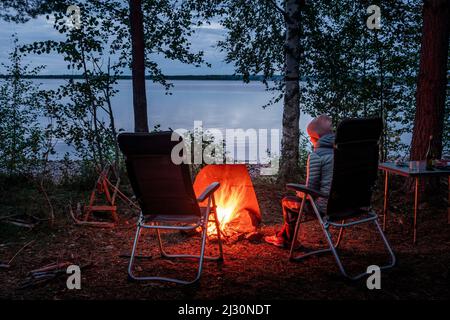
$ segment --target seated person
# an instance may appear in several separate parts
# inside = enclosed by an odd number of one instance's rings
[[[321,115],[310,122],[307,127],[307,132],[313,145],[313,152],[309,155],[307,165],[307,171],[306,186],[313,189],[318,190],[329,195],[331,185],[333,169],[333,156],[334,134],[332,130],[332,121],[327,115]],[[296,196],[287,196],[282,199],[282,208],[284,224],[281,230],[274,235],[265,237],[266,242],[279,247],[289,247],[294,233],[302,199],[304,193],[298,192]],[[316,198],[315,202],[319,211],[325,212],[327,205],[327,198]],[[313,211],[307,202],[303,210],[308,211]]]

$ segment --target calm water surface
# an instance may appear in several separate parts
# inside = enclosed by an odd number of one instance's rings
[[[265,91],[265,86],[259,82],[251,82],[245,85],[242,81],[178,80],[171,82],[175,85],[170,91],[172,95],[166,95],[164,88],[150,81],[146,81],[149,124],[151,128],[159,123],[162,130],[170,128],[175,129],[184,128],[192,131],[195,121],[202,121],[204,129],[210,128],[229,129],[281,129],[282,117],[282,101],[265,109],[261,108],[272,98],[271,93]],[[134,122],[132,102],[132,80],[120,80],[115,88],[119,91],[112,99],[113,109],[117,127],[129,131],[133,130]],[[56,89],[64,80],[55,79],[49,80],[35,80],[42,84],[42,89]],[[61,158],[65,152],[70,152],[71,148],[61,142],[57,146],[57,153],[56,158]],[[303,113],[300,119],[300,127],[304,129],[311,118]]]

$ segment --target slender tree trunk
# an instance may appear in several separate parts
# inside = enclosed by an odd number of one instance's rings
[[[445,102],[447,81],[447,64],[449,44],[450,1],[446,0],[425,0],[423,8],[423,26],[419,72],[416,97],[416,110],[410,156],[411,160],[421,160],[425,159],[429,138],[431,134],[433,137],[432,149],[434,157],[441,157],[444,119]]]
[[[115,120],[111,102],[111,97],[110,93],[111,85],[111,75],[110,58],[108,58],[107,75],[107,83],[105,89],[105,97],[108,109],[108,113],[110,120],[110,127],[112,136],[112,140],[114,144],[115,159],[115,163],[116,171],[119,167],[119,148],[117,140],[117,131],[115,125]]]
[[[100,166],[100,168],[103,168],[105,164],[103,156],[102,144],[98,126],[97,106],[96,99],[92,91],[92,88],[86,63],[87,56],[86,58],[83,47],[83,42],[81,48],[81,54],[83,70],[83,74],[87,88],[88,92],[88,97],[92,110],[91,109],[93,119],[94,133],[94,143],[96,147],[99,161],[99,163],[96,162],[95,151],[93,154],[94,162]]]
[[[17,129],[24,124],[19,124],[18,117],[18,113],[19,103],[18,98],[20,94],[18,87],[19,76],[18,71],[19,66],[16,65],[15,71],[16,71],[13,77],[13,95],[12,99],[13,115],[12,128],[13,126],[12,136],[12,140],[10,156],[9,169],[9,174],[10,176],[15,173],[16,169],[17,151],[18,148],[17,143]]]
[[[385,110],[384,95],[384,89],[385,91],[384,82],[384,66],[383,61],[384,63],[384,57],[381,50],[378,46],[379,72],[380,88],[379,96],[380,110],[380,114],[383,124],[383,128],[381,138],[382,143],[381,150],[381,154],[380,159],[384,162],[387,158],[387,151],[388,147],[387,145],[388,139],[387,135],[388,131],[387,122],[387,110]],[[378,34],[376,34],[377,42],[379,45]]]
[[[129,0],[130,12],[130,28],[132,48],[132,73],[133,95],[134,120],[135,124],[135,132],[148,132],[147,103],[146,99],[145,78],[145,44],[143,23],[142,4],[142,0]]]
[[[285,81],[284,107],[283,112],[282,127],[281,156],[279,178],[280,182],[292,181],[298,173],[299,155],[299,126],[300,110],[299,106],[300,100],[300,90],[299,86],[300,74],[299,66],[300,52],[300,22],[301,10],[305,0],[286,0],[285,3],[286,36],[285,41],[285,69],[284,73]]]

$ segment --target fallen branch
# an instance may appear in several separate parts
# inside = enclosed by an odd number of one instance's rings
[[[21,215],[19,214],[10,214],[12,215],[2,216],[0,217],[0,221],[3,220],[7,220],[14,217]]]
[[[39,273],[51,271],[56,269],[67,268],[67,267],[72,264],[69,262],[64,262],[60,263],[56,263],[50,264],[40,268],[32,270],[29,273],[29,275],[37,273]]]
[[[83,221],[82,221],[76,218],[73,212],[72,207],[69,203],[69,212],[72,219],[76,225],[85,226],[97,227],[104,228],[111,228],[115,227],[115,223],[105,222]],[[79,206],[77,206],[77,211],[79,211]]]
[[[31,229],[37,224],[28,223],[22,220],[16,220],[18,219],[10,220],[12,219],[8,219],[3,221],[5,223],[11,224],[19,227],[23,227]]]
[[[58,277],[63,274],[66,274],[68,266],[74,264],[70,262],[64,262],[62,263],[58,263],[52,264],[33,270],[28,273],[28,276],[22,283],[19,287],[19,289],[23,289],[36,286],[47,282]],[[91,262],[87,263],[87,264],[80,266],[82,270],[92,266]]]
[[[38,278],[27,279],[17,288],[20,289],[25,289],[31,287],[33,287],[46,282],[50,280],[55,278],[57,276],[54,274],[52,275],[48,275],[44,277]]]
[[[11,265],[14,260],[18,255],[21,251],[22,251],[27,247],[36,241],[34,239],[32,240],[27,243],[18,251],[16,253],[9,261],[8,264]]]
[[[35,240],[31,240],[19,249],[7,263],[0,263],[0,268],[10,268],[11,265],[14,260],[19,254],[21,252],[27,247],[32,244]]]

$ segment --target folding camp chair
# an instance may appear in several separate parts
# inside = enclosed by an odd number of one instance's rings
[[[143,280],[166,281],[181,284],[191,284],[199,280],[202,272],[204,259],[219,261],[223,260],[223,255],[218,218],[217,217],[214,193],[220,186],[218,182],[211,183],[197,199],[193,189],[188,165],[184,163],[174,164],[171,158],[172,149],[180,142],[181,137],[172,132],[158,132],[154,133],[121,133],[118,137],[119,146],[124,155],[130,183],[139,203],[141,210],[128,269],[129,280]],[[190,281],[172,278],[153,276],[146,276],[138,277],[133,274],[133,265],[140,235],[142,229],[156,229],[158,244],[161,256],[165,258],[191,258],[198,259],[198,271],[194,280]],[[167,254],[163,247],[160,230],[191,230],[200,227],[201,232],[201,246],[199,255],[181,254]],[[215,222],[217,232],[219,255],[215,257],[205,256],[205,250],[208,222]],[[199,207],[198,203],[207,199],[207,207]],[[175,141],[171,141],[172,135]],[[212,214],[213,219],[209,220]]]
[[[287,188],[304,194],[300,209],[289,256],[291,261],[299,261],[309,256],[321,253],[332,252],[342,274],[346,277],[355,280],[365,276],[365,272],[352,276],[348,275],[340,259],[337,250],[344,228],[366,223],[374,223],[391,257],[389,264],[379,268],[384,269],[394,267],[396,259],[394,253],[378,222],[377,215],[370,207],[371,197],[378,170],[379,147],[378,143],[382,129],[382,121],[378,118],[373,119],[348,119],[341,122],[337,129],[334,148],[333,178],[329,195],[324,194],[318,190],[314,190],[299,184],[287,184]],[[294,248],[300,227],[306,201],[309,201],[327,241],[329,248],[314,251],[294,257]],[[319,212],[314,199],[318,197],[328,197],[327,211],[325,213]],[[330,227],[339,228],[339,233],[336,243],[333,243]]]

